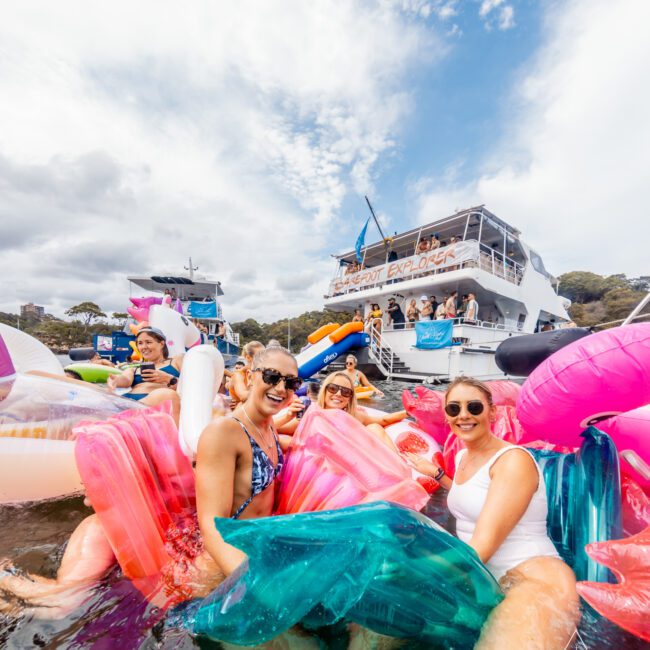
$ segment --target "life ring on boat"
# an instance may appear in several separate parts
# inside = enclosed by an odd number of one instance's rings
[[[517,416],[528,435],[524,441],[539,439],[553,443],[575,447],[579,444],[580,434],[586,427],[650,403],[650,323],[623,326],[599,332],[568,345],[555,353],[534,370],[525,382],[517,401]],[[644,453],[640,439],[632,449],[639,454]],[[616,432],[612,430],[613,438],[616,444]]]
[[[514,336],[503,341],[497,348],[495,356],[495,364],[507,375],[526,377],[545,360],[560,349],[571,343],[589,335],[590,331],[584,328],[567,328],[563,329],[518,336]]]

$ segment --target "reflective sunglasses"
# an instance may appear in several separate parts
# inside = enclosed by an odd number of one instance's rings
[[[332,395],[336,395],[339,391],[344,398],[351,398],[354,392],[353,389],[341,386],[337,384],[331,383],[326,386],[326,391]]]
[[[354,362],[350,361],[347,361],[345,365],[347,366],[350,365],[354,365]]]
[[[280,381],[284,381],[285,387],[288,390],[295,391],[302,385],[302,378],[292,375],[283,375],[278,371],[274,369],[264,368],[257,368],[252,370],[255,372],[260,371],[262,374],[262,378],[265,383],[272,386],[276,386]]]
[[[485,407],[484,403],[479,400],[473,400],[466,403],[467,410],[471,415],[476,416],[480,415],[484,411]],[[456,402],[452,402],[445,405],[444,409],[447,415],[451,417],[457,417],[461,411],[461,404]]]

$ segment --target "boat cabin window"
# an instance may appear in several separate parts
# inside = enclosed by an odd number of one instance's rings
[[[534,269],[541,274],[548,278],[551,276],[546,270],[544,266],[543,262],[540,256],[532,250],[530,250],[530,257],[531,263]]]

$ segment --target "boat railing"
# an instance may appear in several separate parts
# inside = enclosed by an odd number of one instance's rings
[[[372,288],[381,288],[387,284],[397,284],[405,281],[428,276],[434,276],[460,269],[479,268],[516,285],[521,283],[524,273],[524,266],[509,257],[490,247],[475,240],[463,240],[456,245],[462,246],[460,260],[453,253],[453,244],[435,252],[423,253],[375,267],[363,268],[355,273],[346,274],[341,268],[330,284],[326,298],[334,297]]]
[[[502,323],[495,323],[490,321],[470,320],[463,317],[458,317],[453,319],[454,324],[454,328],[461,326],[508,332],[519,333],[523,332],[523,326],[509,325]],[[382,331],[389,332],[406,332],[414,330],[414,324],[409,323],[405,323],[397,326],[384,326]]]
[[[390,377],[393,371],[393,365],[394,355],[391,347],[382,335],[381,330],[372,324],[369,330],[370,337],[369,346],[369,354],[372,359],[381,370],[385,376]]]

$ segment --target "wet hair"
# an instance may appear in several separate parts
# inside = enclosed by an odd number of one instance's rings
[[[481,392],[486,399],[489,406],[493,406],[493,397],[490,388],[484,383],[474,378],[460,375],[454,379],[445,392],[445,404],[447,403],[450,392],[457,386],[463,385],[475,388]]]
[[[251,370],[264,367],[265,362],[273,355],[280,354],[292,360],[297,365],[294,355],[286,349],[280,346],[272,346],[259,350],[254,356],[251,366]]]
[[[354,361],[355,367],[358,365],[358,361],[354,354],[348,354],[345,360],[347,364],[347,362],[350,358],[351,359]]]
[[[309,381],[307,387],[307,394],[315,400],[313,401],[317,401],[319,392],[321,387],[320,382],[316,381]]]
[[[242,356],[247,357],[254,358],[258,352],[265,349],[265,345],[258,341],[249,341],[242,349]]]
[[[322,382],[318,397],[318,405],[325,410],[325,401],[326,387],[330,384],[335,382],[336,377],[341,377],[349,383],[353,393],[351,397],[348,401],[347,407],[344,410],[354,417],[356,417],[357,402],[356,395],[353,383],[347,375],[343,372],[335,372],[328,375]]]
[[[138,339],[141,334],[147,334],[159,342],[163,343],[162,352],[164,360],[169,359],[169,350],[166,341],[166,339],[162,333],[158,333],[155,329],[151,328],[144,328],[140,330],[136,336],[136,344],[137,346]]]

